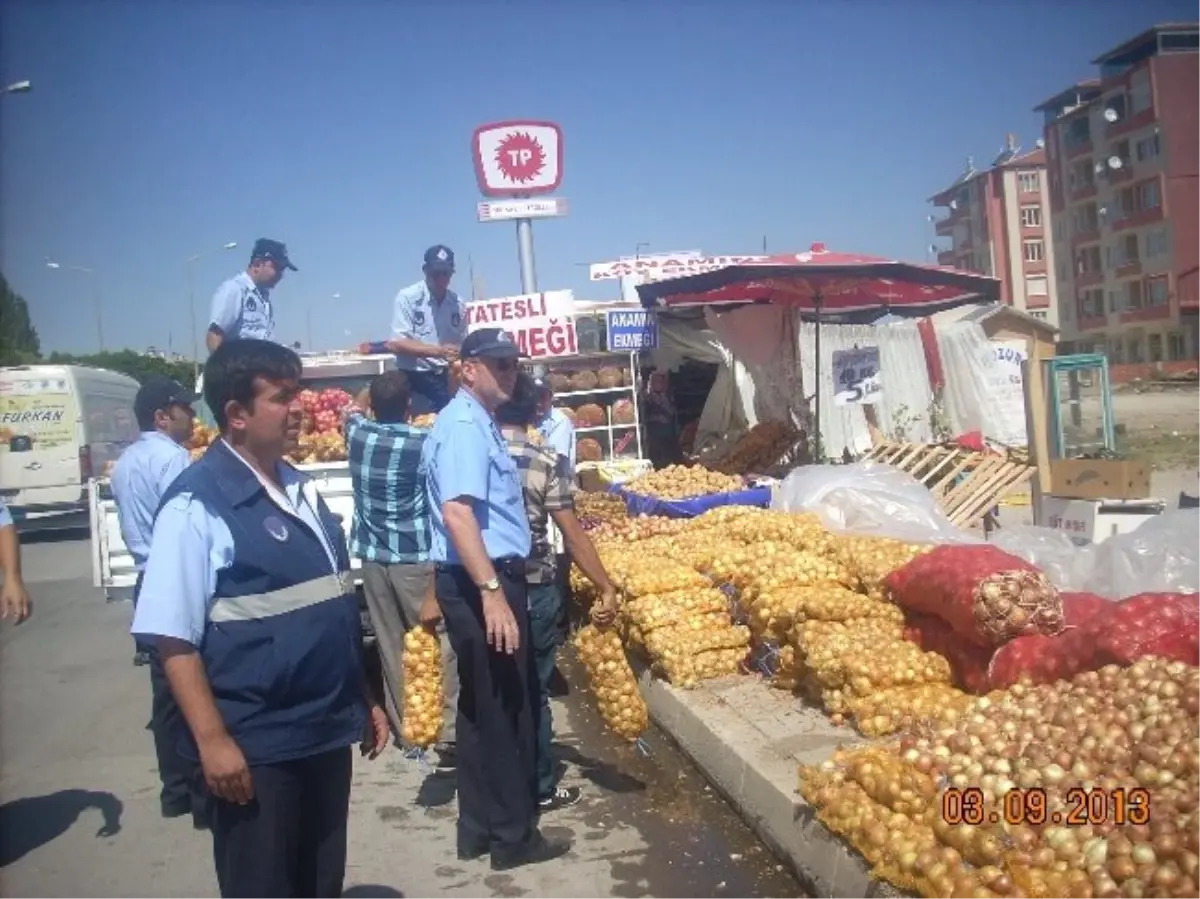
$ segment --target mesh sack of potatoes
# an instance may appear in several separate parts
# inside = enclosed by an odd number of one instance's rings
[[[896,622],[904,622],[904,611],[889,602],[874,599],[836,584],[827,584],[815,586],[790,586],[779,588],[778,592],[795,597],[799,620],[846,621],[856,619],[879,618]]]
[[[716,507],[688,520],[688,532],[693,533],[716,531],[723,535],[727,526],[732,522],[745,518],[761,516],[767,514],[767,510],[749,506],[727,505]]]
[[[582,428],[589,427],[598,427],[607,424],[607,416],[604,407],[595,403],[585,403],[575,409],[577,426]]]
[[[640,555],[626,567],[610,573],[619,588],[629,597],[636,597],[710,587],[711,583],[705,577],[689,567],[666,558]]]
[[[697,615],[720,613],[729,624],[728,600],[721,591],[711,588],[700,588],[661,594],[650,594],[633,599],[626,603],[621,613],[646,633],[661,627],[684,622]]]
[[[932,545],[908,543],[890,538],[863,536],[845,536],[837,535],[829,551],[841,560],[853,574],[857,586],[873,598],[886,599],[883,582],[892,572],[898,570],[918,556],[932,549]]]
[[[742,593],[748,601],[763,592],[790,586],[843,585],[851,578],[844,566],[834,560],[803,552],[793,551],[772,556],[762,555],[748,560],[731,574],[731,581]]]
[[[595,536],[601,540],[632,543],[643,541],[653,537],[667,536],[683,533],[685,520],[654,516],[639,515],[635,517],[621,517],[608,520]]]
[[[876,737],[913,729],[927,723],[952,725],[967,710],[974,697],[948,684],[938,683],[924,683],[918,685],[886,688],[865,697],[851,697],[846,703],[849,713],[854,716],[856,728],[866,737]]]
[[[617,632],[611,629],[600,629],[590,624],[580,629],[575,636],[574,642],[578,655],[588,674],[589,683],[596,698],[600,714],[611,729],[625,740],[635,741],[648,726],[649,718],[647,707],[638,689],[637,680],[629,663]]]
[[[576,511],[579,516],[597,518],[605,522],[624,520],[629,516],[624,502],[620,497],[611,494],[585,491],[577,491],[574,495]]]
[[[443,693],[441,648],[439,638],[424,627],[419,626],[404,633],[402,654],[403,684],[402,739],[412,746],[428,747],[437,742],[442,729],[444,700]]]
[[[773,541],[785,544],[795,549],[821,555],[832,553],[837,537],[826,529],[817,516],[811,513],[787,513],[775,511],[765,511],[762,515],[741,517],[730,522],[725,528],[725,532],[731,540],[750,545],[766,541]]]
[[[603,448],[599,441],[593,438],[587,437],[578,440],[576,446],[576,457],[578,462],[598,462],[603,461],[604,455]]]
[[[660,659],[655,663],[657,668],[673,685],[689,689],[700,681],[741,673],[747,650],[743,647],[707,650],[691,656],[673,656]]]
[[[751,635],[748,628],[729,624],[727,620],[707,629],[693,629],[689,627],[670,626],[657,629],[645,635],[646,648],[655,661],[683,658],[718,649],[735,649],[748,647]]]
[[[610,389],[622,386],[623,377],[621,369],[611,366],[604,366],[599,369],[596,376],[598,387],[604,389]]]
[[[671,465],[664,468],[634,478],[626,486],[628,492],[670,500],[684,499],[711,494],[733,492],[743,489],[745,483],[739,478],[713,472],[700,466]]]

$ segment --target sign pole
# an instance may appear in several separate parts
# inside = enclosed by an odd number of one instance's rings
[[[528,218],[521,218],[516,220],[516,229],[521,282],[523,294],[538,293],[536,270],[533,243],[532,220]]]

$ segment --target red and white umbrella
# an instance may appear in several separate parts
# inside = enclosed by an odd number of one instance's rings
[[[831,252],[822,244],[814,244],[809,252],[794,255],[769,257],[753,263],[731,265],[677,278],[656,281],[636,287],[644,306],[678,307],[700,305],[769,302],[806,310],[820,310],[835,314],[887,309],[937,310],[971,302],[994,302],[999,300],[999,282],[996,278],[936,265],[910,263],[866,255]]]

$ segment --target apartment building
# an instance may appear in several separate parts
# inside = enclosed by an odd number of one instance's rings
[[[939,264],[994,276],[1001,281],[1001,301],[1057,326],[1058,322],[1057,288],[1052,274],[1056,260],[1049,236],[1050,209],[1046,181],[1046,154],[1040,140],[1034,149],[1024,153],[1011,133],[1003,150],[986,169],[976,170],[969,156],[965,171],[948,187],[929,199],[933,205],[949,209],[949,215],[933,219],[936,236],[950,239],[950,249],[935,248]]]
[[[1054,264],[1051,270],[1058,287],[1061,352],[1105,352],[1113,363],[1155,363],[1198,358],[1198,190],[1199,31],[1196,23],[1157,25],[1093,60],[1099,77],[1078,82],[1035,108],[1044,114],[1046,167]]]

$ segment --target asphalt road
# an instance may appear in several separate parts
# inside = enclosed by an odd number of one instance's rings
[[[194,831],[187,819],[163,820],[158,813],[156,770],[147,722],[150,696],[147,670],[132,668],[128,604],[108,604],[92,585],[87,539],[61,539],[27,544],[22,554],[34,604],[34,618],[19,627],[0,626],[0,893],[7,896],[216,896],[208,835]],[[647,734],[651,755],[646,758],[605,732],[569,658],[563,662],[574,691],[554,705],[558,752],[566,770],[564,783],[584,788],[584,802],[542,820],[548,834],[572,836],[574,849],[560,860],[494,875],[485,862],[459,862],[454,855],[454,782],[391,749],[377,761],[357,763],[351,813],[346,896],[799,896],[802,889],[661,733]]]

